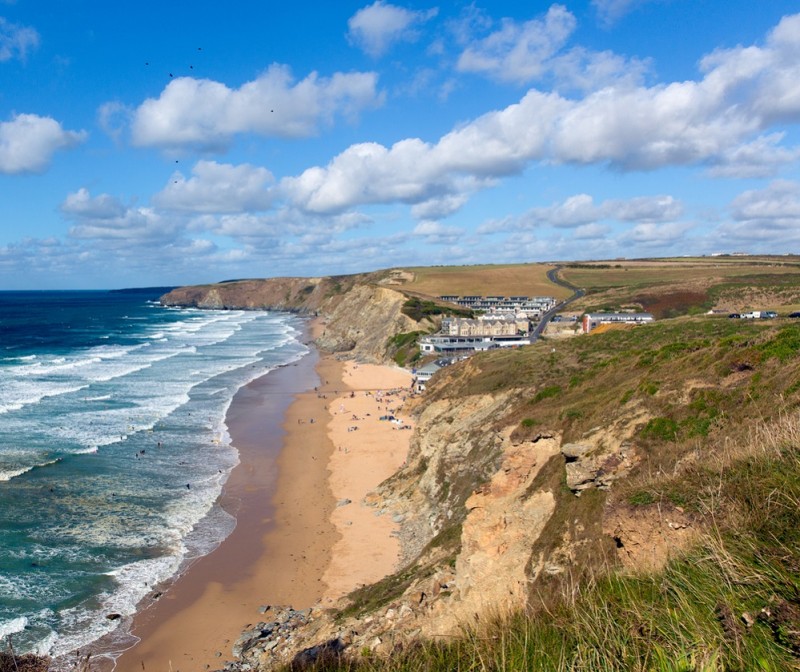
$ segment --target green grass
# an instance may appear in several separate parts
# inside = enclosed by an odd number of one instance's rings
[[[421,331],[413,331],[411,332],[399,333],[388,339],[387,346],[387,352],[395,362],[401,367],[415,362],[419,360],[421,356],[420,350],[417,344],[418,337],[427,332]]]
[[[418,322],[427,317],[438,315],[449,315],[463,317],[472,317],[474,313],[470,310],[465,308],[458,308],[431,300],[422,299],[415,297],[411,297],[402,305],[401,312],[412,319]]]
[[[538,391],[533,398],[532,403],[537,403],[543,400],[558,396],[561,393],[562,389],[559,385],[549,385]]]

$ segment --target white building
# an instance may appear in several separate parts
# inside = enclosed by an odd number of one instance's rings
[[[590,314],[588,313],[583,316],[583,333],[590,333],[593,329],[602,324],[640,324],[652,322],[654,319],[651,313],[598,313]]]

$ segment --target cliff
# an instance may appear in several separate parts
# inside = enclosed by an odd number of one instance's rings
[[[305,614],[279,610],[241,645],[241,658],[227,669],[266,669],[292,661],[296,664],[328,655],[347,655],[354,670],[364,658],[368,669],[392,669],[401,656],[429,656],[450,661],[440,669],[466,664],[461,656],[483,656],[495,646],[512,647],[515,639],[536,641],[524,659],[549,655],[559,663],[506,668],[496,660],[485,669],[591,669],[615,659],[610,669],[639,669],[659,646],[680,661],[724,660],[719,669],[750,669],[748,660],[791,661],[800,614],[789,579],[766,577],[789,577],[799,560],[791,495],[784,506],[770,494],[780,481],[782,491],[800,494],[797,422],[785,414],[795,414],[800,366],[800,326],[735,323],[719,318],[684,318],[639,328],[515,350],[484,353],[439,372],[414,408],[417,423],[407,464],[368,498],[371,504],[403,521],[401,537],[406,559],[397,573],[351,594],[333,609]],[[759,528],[765,507],[781,511],[781,532]],[[771,427],[773,439],[743,440],[754,427]],[[624,576],[654,575],[652,592]],[[512,621],[515,613],[533,614],[533,620]],[[650,610],[664,620],[650,626]],[[748,568],[754,553],[761,570]],[[387,667],[373,667],[391,653]],[[659,627],[659,640],[647,633]],[[686,624],[674,619],[685,612]]]
[[[348,276],[309,278],[278,278],[224,282],[211,285],[183,287],[173,290],[160,298],[163,305],[209,309],[279,310],[322,317],[325,329],[316,344],[325,351],[333,353],[347,353],[348,357],[371,362],[383,362],[395,353],[389,341],[397,334],[435,329],[435,323],[427,317],[417,321],[402,311],[408,298],[404,293],[386,283],[388,273],[371,273]]]

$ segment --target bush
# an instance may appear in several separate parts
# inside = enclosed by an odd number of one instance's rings
[[[650,420],[641,431],[641,437],[646,438],[667,441],[673,441],[677,438],[678,428],[678,424],[674,419],[663,417],[658,417]]]

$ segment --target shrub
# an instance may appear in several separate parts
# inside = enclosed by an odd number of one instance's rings
[[[678,425],[676,421],[670,418],[664,417],[657,417],[650,420],[641,431],[641,437],[666,441],[674,441],[677,437],[678,429]]]

